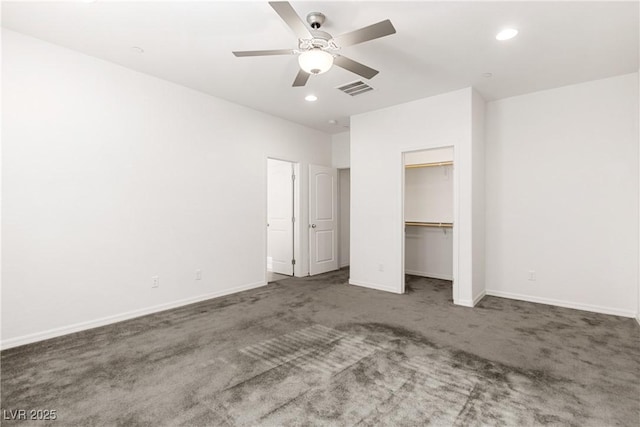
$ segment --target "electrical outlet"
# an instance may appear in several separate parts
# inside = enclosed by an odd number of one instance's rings
[[[152,288],[158,288],[159,286],[159,276],[152,276]]]
[[[202,280],[202,270],[198,269],[195,272],[195,280]]]
[[[536,273],[534,270],[530,270],[528,273],[528,280],[531,281],[535,281],[537,280]]]
[[[378,271],[380,272],[384,272],[384,265],[382,264],[378,264]]]

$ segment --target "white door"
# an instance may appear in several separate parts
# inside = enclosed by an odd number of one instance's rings
[[[310,200],[309,213],[309,240],[310,276],[338,269],[338,261],[337,198],[337,169],[321,166],[309,165],[309,196]]]
[[[268,229],[267,238],[267,270],[276,273],[288,275],[293,275],[293,216],[293,164],[283,161],[268,159],[268,175],[267,184],[268,190],[267,213],[267,225]]]

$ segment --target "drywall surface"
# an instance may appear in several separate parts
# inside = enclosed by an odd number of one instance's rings
[[[472,306],[472,190],[471,164],[472,160],[471,137],[471,110],[472,92],[469,88],[355,116],[351,120],[351,256],[350,283],[357,285],[394,292],[402,292],[404,273],[403,251],[404,239],[403,196],[402,192],[404,175],[403,152],[454,146],[454,186],[458,195],[458,208],[454,215],[453,248],[458,254],[457,262],[454,255],[454,303]]]
[[[453,161],[454,152],[452,147],[446,147],[444,148],[438,148],[434,149],[411,152],[406,153],[404,158],[405,162],[405,165],[411,165],[442,162]]]
[[[265,284],[266,234],[266,157],[300,162],[300,187],[307,188],[308,164],[331,164],[331,136],[118,66],[9,31],[3,31],[2,92],[3,111],[2,220],[2,345],[6,347]],[[298,232],[307,248],[307,194],[304,190]],[[158,276],[159,287],[152,289],[152,276]],[[202,270],[202,280],[195,280],[195,269]],[[309,265],[305,257],[300,266]]]
[[[405,206],[404,215],[405,221],[426,222],[438,222],[449,223],[453,222],[453,172],[454,168],[451,164],[446,166],[415,168],[405,169]]]
[[[449,280],[453,280],[453,234],[451,229],[414,226],[407,226],[405,234],[405,272],[408,274]]]
[[[350,247],[350,169],[341,169],[338,171],[339,187],[339,267],[341,268],[349,265]]]
[[[485,199],[486,195],[485,172],[485,100],[473,89],[472,94],[472,132],[471,136],[472,158],[472,228],[473,276],[472,280],[473,288],[473,298],[474,306],[485,294],[485,270],[486,257],[485,246],[485,217],[486,212]]]
[[[341,133],[332,135],[332,166],[339,169],[348,168],[350,167],[350,134],[348,131]]]
[[[486,213],[486,285],[488,294],[503,296],[633,317],[637,310],[638,260],[638,76],[634,73],[491,102],[487,104],[486,163],[487,208]]]

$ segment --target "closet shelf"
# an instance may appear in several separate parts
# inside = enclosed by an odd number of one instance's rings
[[[413,226],[430,227],[449,228],[453,228],[453,223],[428,222],[405,222],[405,226]]]
[[[444,162],[425,163],[417,164],[405,165],[406,170],[407,169],[420,168],[429,167],[444,166],[453,165],[453,161],[442,161]]]

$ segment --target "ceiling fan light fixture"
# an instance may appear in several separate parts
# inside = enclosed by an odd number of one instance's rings
[[[321,74],[327,71],[332,67],[334,59],[331,54],[319,48],[314,48],[299,54],[298,61],[301,69],[307,73],[316,75]]]

